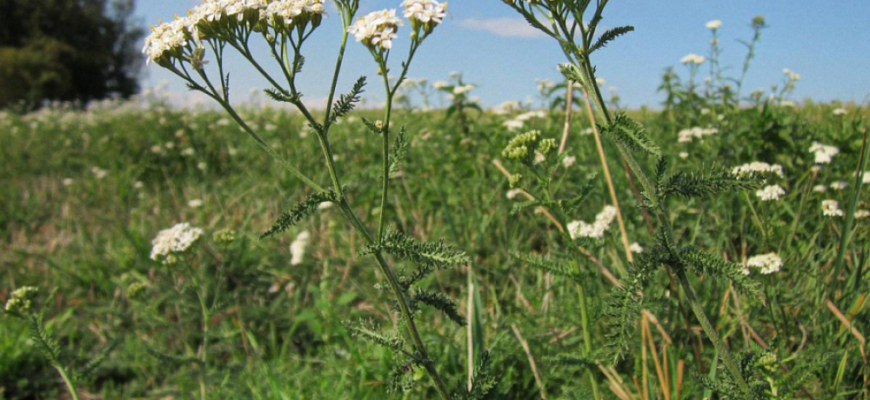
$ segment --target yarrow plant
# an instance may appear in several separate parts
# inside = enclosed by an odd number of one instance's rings
[[[667,161],[660,149],[646,134],[642,126],[623,113],[610,111],[597,83],[596,69],[590,57],[615,39],[634,30],[632,26],[620,26],[599,33],[599,24],[608,1],[557,0],[537,1],[503,0],[505,4],[523,16],[532,26],[558,42],[567,60],[559,69],[567,79],[580,86],[594,108],[596,122],[603,136],[609,138],[640,187],[641,206],[653,214],[657,224],[654,245],[633,263],[627,282],[613,292],[613,306],[609,312],[619,323],[613,328],[615,333],[611,340],[616,348],[617,359],[627,344],[634,313],[639,311],[644,298],[643,292],[656,270],[662,267],[678,281],[683,293],[682,299],[700,323],[704,332],[716,349],[736,392],[747,398],[754,397],[756,389],[751,388],[747,377],[709,320],[689,279],[689,272],[702,273],[731,284],[740,291],[755,292],[758,288],[743,275],[743,266],[700,251],[689,245],[681,244],[673,224],[668,204],[674,197],[697,198],[727,192],[758,188],[760,181],[751,177],[739,177],[726,170],[714,168],[693,173],[681,172],[669,174]],[[502,155],[521,162],[533,175],[544,196],[533,205],[548,206],[563,225],[566,214],[577,211],[575,199],[555,199],[549,191],[549,175],[543,174],[531,163],[533,150],[547,146],[539,133],[526,133],[513,139]],[[582,365],[587,365],[598,356],[593,353],[589,337],[585,335]],[[657,165],[650,176],[634,154],[654,157]],[[682,60],[694,70],[704,61],[700,56],[690,56]],[[594,399],[601,399],[596,379],[590,371],[589,377]],[[566,236],[564,242],[570,249],[576,247],[571,238]],[[523,180],[514,175],[510,184],[515,187]],[[581,305],[581,318],[586,313]],[[582,331],[587,332],[587,327],[581,326]]]
[[[404,0],[402,14],[410,23],[410,49],[395,80],[390,79],[390,57],[405,21],[395,9],[376,11],[358,18],[359,0],[335,0],[342,30],[325,113],[320,119],[310,110],[297,86],[304,65],[303,46],[321,24],[325,12],[323,0],[207,0],[183,17],[154,27],[143,50],[150,60],[180,77],[192,90],[199,91],[218,103],[241,128],[278,163],[313,191],[307,198],[282,215],[263,237],[286,231],[326,203],[335,204],[350,225],[363,235],[367,243],[364,254],[371,255],[387,280],[386,287],[392,291],[396,309],[401,314],[400,324],[407,334],[389,339],[368,323],[349,324],[348,328],[356,335],[384,346],[428,373],[440,398],[449,399],[450,392],[430,356],[415,319],[425,305],[454,316],[456,307],[445,295],[416,288],[422,279],[434,271],[466,262],[465,254],[442,243],[420,243],[400,232],[387,230],[389,209],[388,194],[392,176],[399,172],[408,143],[405,128],[395,129],[391,124],[393,103],[421,43],[443,22],[448,4],[433,0]],[[347,95],[336,96],[336,91],[350,34],[370,51],[383,81],[386,102],[384,118],[377,121],[362,120],[368,130],[382,139],[381,194],[376,228],[371,232],[355,211],[346,193],[329,138],[330,127],[355,109],[366,84],[366,78],[360,78]],[[229,73],[225,69],[224,58],[226,49],[233,49],[270,83],[266,93],[275,101],[291,104],[303,114],[322,150],[325,168],[331,180],[331,187],[325,187],[297,168],[266,143],[230,102]],[[155,252],[160,259],[168,259],[175,254],[175,245],[183,244],[196,235],[185,227],[156,240]],[[255,39],[264,42],[283,77],[273,77],[263,65],[264,61],[250,50]],[[417,264],[419,270],[410,276],[400,276],[387,260],[388,255]],[[292,246],[292,266],[300,262],[309,237],[302,232]],[[402,380],[407,373],[401,369],[396,375]],[[213,70],[206,73],[206,66],[212,64]]]

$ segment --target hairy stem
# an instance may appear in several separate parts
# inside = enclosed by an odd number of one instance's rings
[[[57,370],[65,384],[70,395],[73,400],[79,400],[79,397],[76,388],[74,384],[68,375],[67,371],[59,365],[54,365],[54,368]]]

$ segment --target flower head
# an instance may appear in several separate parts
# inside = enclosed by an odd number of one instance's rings
[[[164,62],[172,55],[179,56],[182,48],[186,45],[189,35],[187,29],[187,19],[180,18],[176,17],[172,22],[159,24],[159,25],[150,27],[152,32],[146,39],[142,51],[147,57],[149,63],[153,61],[159,64]]]
[[[612,224],[617,215],[615,206],[606,205],[600,213],[596,215],[595,221],[591,224],[584,221],[573,221],[568,223],[567,228],[570,236],[573,240],[579,237],[585,237],[597,239],[601,239]]]
[[[705,58],[704,56],[699,55],[692,53],[685,56],[681,59],[681,63],[686,64],[700,65],[704,63],[706,59]]]
[[[778,185],[769,185],[757,191],[756,194],[762,201],[775,201],[780,199],[786,193],[784,189]]]
[[[826,216],[836,217],[840,217],[844,216],[844,212],[840,209],[838,201],[829,199],[822,202],[822,207],[823,215]]]
[[[781,178],[784,177],[783,167],[778,164],[770,164],[763,162],[752,162],[736,167],[732,170],[732,174],[738,177],[743,177],[755,174],[762,174],[767,173],[774,174]]]
[[[809,149],[810,153],[814,153],[815,161],[816,164],[829,164],[832,160],[833,157],[839,153],[839,149],[834,146],[825,145],[814,141]]]
[[[706,28],[712,30],[716,30],[722,27],[722,21],[717,19],[718,20],[713,20],[706,23]]]
[[[447,3],[440,3],[435,0],[404,0],[401,4],[405,9],[403,15],[410,20],[415,31],[421,26],[425,32],[430,33],[435,27],[441,23],[446,14]]]
[[[159,232],[152,242],[153,247],[150,256],[152,260],[158,261],[166,265],[172,264],[177,260],[177,256],[187,251],[200,238],[203,233],[202,229],[193,227],[188,223],[179,223],[171,228]]]
[[[29,286],[24,286],[12,292],[5,306],[6,313],[18,317],[23,316],[29,312],[38,292],[38,288]]]
[[[352,25],[348,29],[348,33],[354,34],[357,41],[364,44],[372,49],[389,50],[392,46],[392,41],[397,35],[398,27],[402,26],[405,22],[396,16],[396,9],[373,12],[360,18]]]
[[[782,259],[775,253],[769,253],[767,254],[754,256],[748,259],[746,263],[747,267],[759,268],[762,274],[770,274],[779,271],[783,265]]]

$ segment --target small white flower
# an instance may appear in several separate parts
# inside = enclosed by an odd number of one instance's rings
[[[801,79],[801,76],[787,68],[783,69],[783,73],[787,76],[790,81],[797,81]]]
[[[108,173],[109,172],[98,167],[92,167],[91,172],[95,175],[96,179],[100,180],[106,177]]]
[[[572,166],[576,163],[576,157],[574,156],[567,156],[563,158],[562,163],[564,168],[568,168]]]
[[[687,159],[689,157],[689,153],[684,151],[679,153],[679,157],[682,159]]]
[[[697,139],[702,141],[706,137],[718,133],[718,129],[714,128],[708,128],[694,127],[692,128],[684,129],[678,132],[678,142],[683,143],[687,143]]]
[[[328,201],[326,202],[322,202],[318,204],[317,209],[320,210],[326,210],[330,208],[335,204],[333,203]]]
[[[348,33],[354,34],[357,41],[362,43],[372,48],[377,48],[381,50],[389,50],[392,46],[392,40],[397,37],[396,33],[399,27],[405,23],[396,16],[396,9],[373,12],[360,18],[352,25],[348,29]]]
[[[756,192],[756,196],[760,198],[763,201],[775,201],[780,200],[782,196],[786,193],[784,189],[778,185],[770,185],[761,189]]]
[[[200,162],[197,164],[197,168],[202,171],[205,171],[207,167],[207,164],[204,162]]]
[[[64,178],[62,182],[63,186],[70,186],[74,183],[73,179],[69,178]]]
[[[510,200],[514,199],[515,197],[523,192],[523,190],[519,189],[513,189],[506,192],[506,198]]]
[[[192,156],[195,154],[195,150],[192,148],[185,148],[181,153],[182,156]]]
[[[848,186],[848,182],[844,181],[836,181],[832,183],[831,182],[830,187],[831,189],[839,191],[845,190]]]
[[[692,53],[685,56],[681,59],[681,63],[686,64],[690,64],[699,65],[703,64],[706,60],[704,56],[699,55]]]
[[[193,199],[189,201],[188,201],[187,205],[191,208],[197,208],[201,207],[204,203],[203,200],[199,199]]]
[[[777,163],[772,165],[764,162],[751,162],[753,163],[744,164],[733,169],[732,174],[741,177],[758,173],[769,173],[776,174],[780,179],[784,177],[783,167]]]
[[[136,181],[133,186],[135,189],[139,190],[143,188],[144,187],[144,183],[141,181]]]
[[[813,187],[813,191],[816,192],[822,193],[826,192],[828,188],[827,187],[826,185],[816,185]]]
[[[290,245],[291,259],[290,263],[292,267],[301,264],[304,258],[307,246],[309,242],[310,237],[310,233],[307,231],[302,231],[297,235],[295,239]]]
[[[568,223],[567,227],[570,237],[573,239],[580,237],[588,237],[590,238],[601,239],[609,228],[616,216],[616,208],[607,204],[599,214],[597,214],[594,222],[590,224],[583,221],[573,221]]]
[[[870,217],[870,211],[866,210],[856,210],[854,217],[857,219],[861,219]]]
[[[865,184],[870,184],[870,171],[864,171],[862,179],[862,183]]]
[[[834,156],[835,156],[839,153],[839,149],[834,146],[825,145],[814,141],[809,149],[809,152],[814,153],[815,159],[815,164],[829,164]]]
[[[720,20],[713,20],[706,23],[706,28],[712,30],[716,30],[722,27],[722,21]]]
[[[847,110],[844,108],[835,108],[832,113],[835,115],[843,115],[847,114]]]
[[[829,199],[822,202],[822,210],[824,216],[836,217],[840,217],[844,216],[844,212],[840,209],[839,210],[839,205],[838,201]]]
[[[454,95],[461,95],[469,92],[475,88],[475,86],[470,84],[459,86],[454,87],[453,92]]]
[[[159,261],[165,264],[171,263],[171,256],[177,255],[186,251],[200,238],[203,233],[202,229],[196,228],[187,223],[180,223],[167,230],[160,231],[156,237],[152,242],[153,246],[150,257],[152,260]]]
[[[630,251],[634,253],[642,253],[644,250],[642,246],[640,246],[636,241],[629,246]]]
[[[768,254],[753,256],[746,262],[746,266],[749,267],[759,268],[761,273],[767,275],[779,271],[783,265],[782,259],[775,253],[768,253]]]
[[[434,0],[404,0],[401,4],[405,9],[403,15],[414,23],[420,23],[428,32],[437,25],[441,23],[446,14],[447,3],[440,3]]]

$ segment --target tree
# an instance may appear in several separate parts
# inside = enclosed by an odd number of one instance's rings
[[[132,20],[134,0],[0,0],[0,88],[0,107],[20,105],[30,109],[45,100],[79,101],[84,102],[116,96],[127,98],[139,90],[138,77],[143,61],[138,51],[138,44],[145,31]]]

